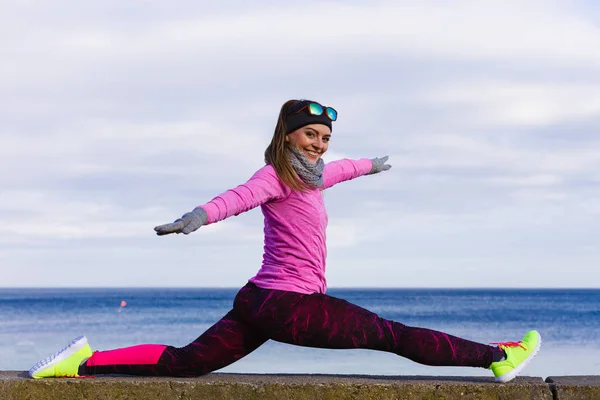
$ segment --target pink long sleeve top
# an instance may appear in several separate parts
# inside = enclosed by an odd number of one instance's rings
[[[326,230],[328,219],[321,191],[334,185],[367,174],[372,169],[372,162],[368,159],[352,160],[345,159],[325,164],[323,172],[323,187],[304,192],[294,191],[282,182],[271,165],[266,165],[260,169],[245,183],[227,191],[201,206],[208,214],[208,225],[260,206],[264,217],[264,251],[262,265],[258,273],[249,281],[262,288],[291,291],[307,294],[316,293],[326,293],[326,280],[325,275],[327,250],[326,245]]]

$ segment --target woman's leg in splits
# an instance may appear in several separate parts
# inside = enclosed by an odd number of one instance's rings
[[[224,367],[240,359],[253,351],[268,339],[241,318],[236,311],[232,310],[193,342],[182,348],[162,345],[147,344],[112,350],[95,352],[79,369],[79,375],[114,374],[142,375],[147,376],[199,376]]]
[[[340,349],[363,348],[391,352],[422,364],[436,366],[454,366],[489,367],[495,356],[502,357],[503,351],[495,347],[467,340],[441,332],[428,329],[407,326],[400,323],[384,319],[372,312],[341,299],[322,294],[305,295],[292,292],[265,290],[252,285],[247,285],[240,292],[233,307],[247,320],[252,320],[262,329],[269,338],[281,342],[310,347]]]

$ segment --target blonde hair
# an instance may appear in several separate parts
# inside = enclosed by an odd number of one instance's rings
[[[271,142],[266,149],[264,154],[265,162],[273,166],[279,178],[282,182],[293,190],[304,192],[309,190],[310,186],[300,180],[293,167],[289,159],[288,148],[289,145],[286,140],[286,122],[289,110],[301,100],[289,100],[282,105]]]

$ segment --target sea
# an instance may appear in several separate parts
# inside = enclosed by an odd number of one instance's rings
[[[27,370],[38,361],[61,349],[75,336],[86,335],[93,350],[105,350],[146,343],[153,343],[182,346],[192,341],[229,311],[238,289],[210,288],[156,288],[14,289],[0,289],[0,370]],[[520,340],[528,330],[537,329],[542,337],[542,349],[521,374],[527,376],[600,375],[600,289],[390,289],[330,288],[327,293],[368,309],[383,317],[412,326],[425,327],[483,343]],[[269,341],[254,352],[219,371],[226,373],[270,373],[377,375],[392,376],[491,376],[490,371],[478,368],[424,366],[390,353],[360,349],[338,350],[308,348]]]

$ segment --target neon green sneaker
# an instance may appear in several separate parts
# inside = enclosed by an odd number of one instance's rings
[[[65,347],[51,356],[35,364],[29,371],[29,375],[34,379],[54,377],[79,377],[78,372],[79,367],[82,362],[90,357],[93,353],[85,336],[81,336],[74,339]]]
[[[507,382],[515,378],[528,363],[538,352],[541,344],[541,338],[538,332],[534,330],[525,334],[523,340],[519,342],[505,342],[491,343],[498,345],[506,354],[506,360],[492,363],[489,368],[494,372],[496,382]]]

